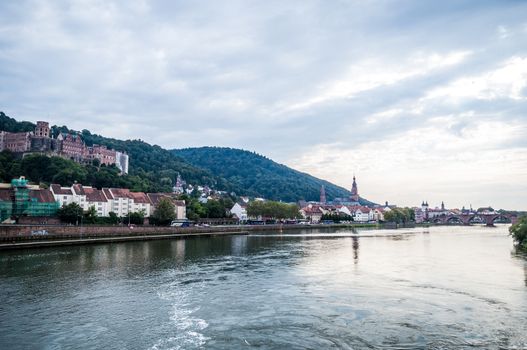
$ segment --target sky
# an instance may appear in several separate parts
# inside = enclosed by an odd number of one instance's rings
[[[414,206],[425,200],[434,208],[444,201],[449,208],[488,206],[527,210],[527,6],[527,1],[417,1],[345,1],[341,0],[239,1],[146,1],[30,1],[0,1],[0,110],[18,120],[40,120],[123,139],[139,139],[168,148],[223,146],[253,150],[276,161],[350,189],[355,173],[361,196],[377,202]]]

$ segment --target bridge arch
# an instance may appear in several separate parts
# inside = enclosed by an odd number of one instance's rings
[[[464,221],[458,216],[451,216],[447,218],[446,223],[449,224],[464,224]]]

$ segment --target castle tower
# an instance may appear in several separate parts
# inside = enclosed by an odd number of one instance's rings
[[[358,202],[359,200],[358,188],[357,185],[355,176],[353,176],[353,180],[351,192],[351,201],[354,202]]]
[[[321,185],[320,194],[320,203],[325,204],[327,201],[326,196],[325,189],[324,185]]]
[[[35,130],[35,136],[38,137],[49,138],[50,136],[50,130],[49,123],[47,122],[41,121],[37,121],[37,124]]]

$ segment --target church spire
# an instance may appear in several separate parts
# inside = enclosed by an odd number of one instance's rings
[[[359,201],[358,186],[357,186],[355,174],[354,173],[352,186],[351,193],[351,199],[353,202],[357,202]]]

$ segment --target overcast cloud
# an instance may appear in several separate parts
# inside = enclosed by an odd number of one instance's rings
[[[78,1],[0,1],[0,110],[19,120],[45,120],[118,138],[140,139],[169,148],[214,145],[250,149],[290,166],[350,188],[353,172],[358,176],[360,195],[380,203],[386,200],[402,205],[419,205],[423,199],[436,207],[443,199],[448,207],[478,205],[527,210],[527,1],[247,1]]]

